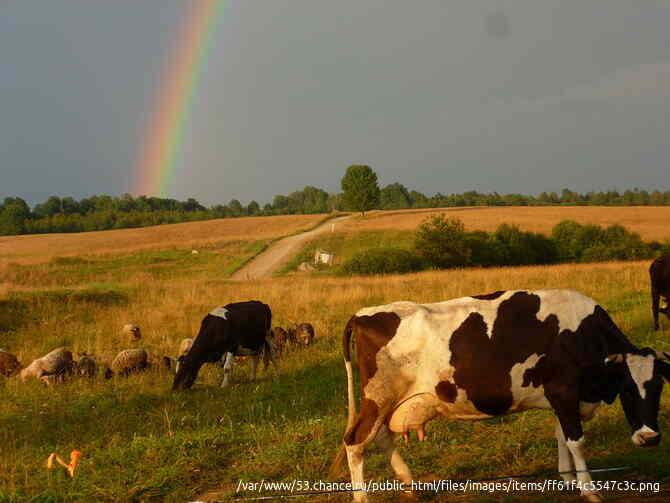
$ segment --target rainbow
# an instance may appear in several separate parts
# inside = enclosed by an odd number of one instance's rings
[[[153,106],[150,121],[143,135],[137,162],[133,193],[137,195],[167,196],[173,187],[180,152],[198,84],[216,29],[218,20],[222,17],[224,0],[188,0],[185,19],[180,29],[174,45],[169,54],[161,80],[160,88]]]

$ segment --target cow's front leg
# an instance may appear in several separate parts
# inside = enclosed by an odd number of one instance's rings
[[[224,375],[223,379],[221,383],[221,387],[227,387],[230,385],[230,381],[232,370],[234,358],[234,354],[229,352],[224,354],[224,362],[223,369]]]
[[[577,402],[568,407],[564,407],[556,411],[563,435],[566,440],[566,444],[572,458],[572,463],[576,472],[576,477],[581,486],[580,490],[583,497],[588,501],[592,503],[598,503],[604,500],[598,491],[593,486],[592,479],[587,467],[585,460],[583,447],[584,443],[584,437],[579,410],[579,404]],[[559,464],[560,462],[560,449],[559,451]]]
[[[570,451],[567,446],[565,437],[558,418],[556,418],[555,425],[555,435],[557,440],[558,452],[558,470],[564,481],[570,483],[576,479],[574,471],[575,469]]]
[[[266,337],[266,349],[268,352],[268,358],[274,367],[278,373],[277,359],[278,355],[275,355],[275,349],[271,339]],[[264,370],[265,368],[266,372],[269,365],[266,358]]]

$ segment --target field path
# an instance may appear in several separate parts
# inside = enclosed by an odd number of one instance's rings
[[[284,238],[274,243],[266,250],[260,254],[232,275],[230,279],[237,280],[249,280],[269,277],[290,259],[293,255],[299,251],[301,246],[307,241],[317,235],[331,230],[337,228],[338,224],[351,217],[349,216],[344,216],[329,220],[321,225],[312,230]]]

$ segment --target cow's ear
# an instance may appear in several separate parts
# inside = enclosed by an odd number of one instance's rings
[[[605,365],[610,365],[619,364],[624,362],[624,355],[622,354],[611,354],[606,357],[604,361]]]

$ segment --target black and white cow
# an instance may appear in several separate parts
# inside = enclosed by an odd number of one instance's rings
[[[619,396],[632,431],[632,442],[638,446],[655,446],[661,441],[657,420],[663,376],[668,379],[670,364],[658,358],[654,350],[636,348],[617,327],[606,312],[593,300],[575,291],[548,290],[544,291],[503,291],[431,304],[400,302],[361,309],[347,323],[343,338],[344,354],[348,383],[348,419],[343,448],[333,466],[333,474],[346,453],[354,487],[363,483],[363,462],[365,447],[375,440],[382,446],[397,477],[406,484],[411,484],[412,474],[394,446],[393,436],[415,430],[420,441],[425,437],[425,423],[440,414],[448,418],[470,420],[484,419],[534,408],[553,410],[557,418],[558,468],[560,472],[577,471],[577,481],[591,482],[583,454],[584,440],[582,421],[589,420],[602,402],[611,403]],[[355,339],[361,387],[361,411],[356,413],[350,345],[351,337]],[[589,501],[601,501],[599,493],[581,491]],[[354,502],[367,501],[366,492],[355,491]],[[563,479],[574,480],[574,475],[566,474]]]
[[[223,362],[224,376],[221,387],[229,386],[230,376],[235,355],[253,356],[252,380],[254,379],[259,358],[263,355],[274,363],[272,349],[267,339],[271,329],[271,311],[268,305],[257,301],[246,302],[232,303],[225,306],[216,308],[206,315],[202,321],[200,330],[187,354],[183,357],[173,383],[173,390],[189,389],[194,382],[201,367],[205,363]]]
[[[652,262],[649,268],[651,288],[652,310],[655,330],[659,330],[659,313],[665,314],[670,319],[670,309],[669,305],[670,295],[670,255],[666,255],[658,258]]]

